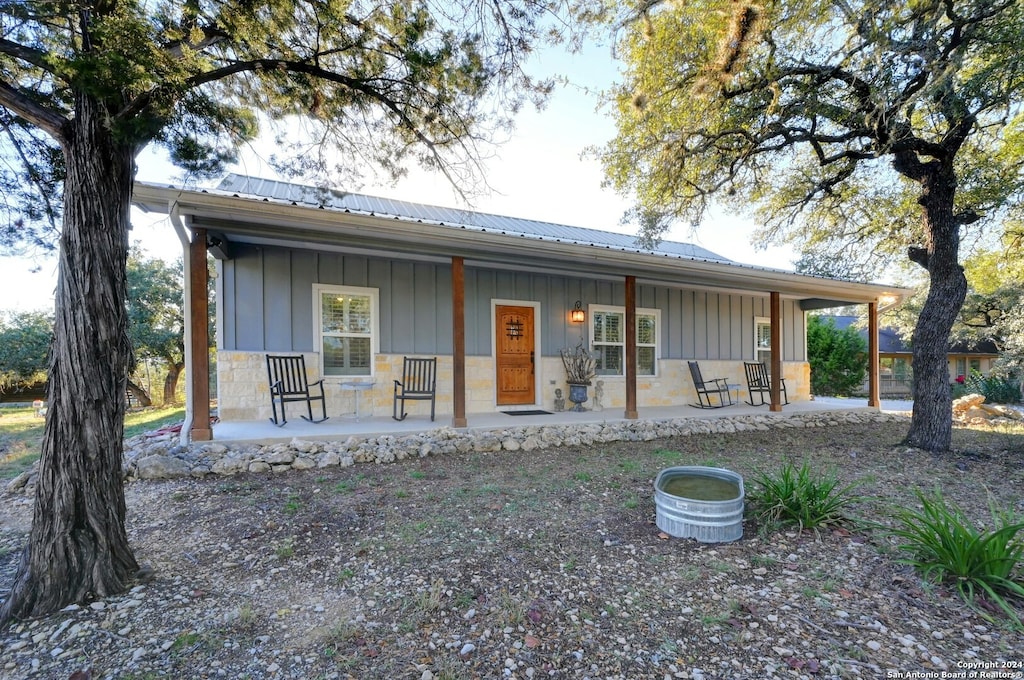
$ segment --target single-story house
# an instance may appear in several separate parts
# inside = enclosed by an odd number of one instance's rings
[[[912,350],[895,329],[883,326],[878,333],[880,384],[881,394],[888,397],[909,396],[912,392]],[[984,341],[972,344],[961,341],[951,343],[948,352],[949,379],[951,383],[975,372],[988,375],[1000,354],[994,342]],[[839,331],[853,326],[866,340],[868,332],[863,324],[857,327],[860,317],[848,315],[829,315],[822,318],[829,319]]]
[[[558,393],[568,394],[560,350],[580,343],[596,353],[602,405],[636,419],[645,406],[684,406],[697,400],[686,362],[697,360],[705,377],[723,377],[745,389],[743,361],[761,360],[786,381],[789,399],[809,399],[809,366],[806,353],[805,316],[809,311],[845,304],[865,304],[876,320],[879,306],[896,302],[910,291],[890,286],[800,275],[774,268],[738,263],[689,243],[663,242],[649,249],[628,235],[341,192],[230,174],[214,190],[136,183],[133,202],[148,211],[168,214],[186,250],[187,288],[205,291],[207,251],[216,259],[217,401],[221,420],[263,419],[271,415],[265,354],[302,354],[313,377],[327,379],[329,412],[352,394],[342,394],[340,382],[374,383],[361,394],[363,413],[391,415],[393,380],[401,378],[404,356],[438,357],[437,413],[457,428],[468,425],[467,414],[514,409],[553,409]],[[206,295],[188,294],[192,325],[188,367],[195,393],[193,438],[209,438],[203,415],[208,356],[205,346]],[[415,417],[429,413],[429,403],[409,404]],[[776,385],[770,409],[783,408]]]

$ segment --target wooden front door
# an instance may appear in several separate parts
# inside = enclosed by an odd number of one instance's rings
[[[497,402],[498,406],[535,404],[535,382],[534,311],[533,307],[498,305],[496,309],[496,368]]]

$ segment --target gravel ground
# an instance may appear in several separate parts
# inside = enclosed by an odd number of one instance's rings
[[[896,506],[913,504],[912,490],[939,488],[976,520],[986,520],[989,499],[1024,514],[1024,430],[956,430],[956,452],[936,457],[898,445],[908,423],[902,422],[701,436],[521,452],[456,454],[390,464],[168,482],[134,482],[127,487],[130,535],[138,560],[152,568],[151,576],[121,596],[78,606],[0,631],[0,677],[16,679],[369,678],[457,679],[484,678],[769,678],[1024,677],[1024,635],[999,620],[986,619],[942,587],[924,583],[904,565],[884,534],[851,527],[822,533],[766,533],[749,518],[741,541],[708,545],[665,536],[656,528],[652,481],[660,468],[703,463],[731,468],[749,480],[758,469],[775,470],[782,461],[804,462],[862,484],[854,516],[885,522]],[[7,588],[31,518],[31,502],[20,496],[0,496],[0,594]]]

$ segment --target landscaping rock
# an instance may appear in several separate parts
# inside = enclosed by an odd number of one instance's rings
[[[165,479],[190,476],[192,467],[186,460],[157,453],[138,458],[135,463],[136,475],[139,479]]]
[[[953,401],[952,406],[953,417],[955,421],[968,424],[980,424],[986,421],[1003,421],[1007,422],[1024,421],[1024,413],[1017,409],[1008,406],[996,404],[986,404],[984,395],[978,394],[969,394]]]
[[[491,431],[457,430],[447,427],[420,433],[363,438],[351,437],[343,442],[317,442],[295,438],[289,442],[263,445],[201,442],[180,446],[175,435],[139,436],[125,442],[125,480],[201,477],[211,474],[229,476],[241,473],[281,472],[358,464],[390,464],[410,458],[477,452],[486,453],[525,451],[530,452],[560,446],[618,442],[647,442],[671,436],[698,436],[707,434],[794,428],[834,427],[843,424],[869,424],[904,420],[905,416],[880,412],[820,412],[785,416],[752,415],[710,418],[685,418],[651,421],[619,421],[581,425],[572,424],[514,427]],[[971,395],[956,406],[963,415],[973,408],[995,417],[1020,420],[1022,414],[1010,408],[985,405],[982,395]],[[16,476],[6,487],[9,492],[34,493],[34,469]]]

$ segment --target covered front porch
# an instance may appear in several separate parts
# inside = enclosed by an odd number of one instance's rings
[[[770,380],[769,405],[749,412],[783,413],[782,381],[789,383],[787,415],[815,405],[796,406],[807,395],[805,320],[808,311],[841,305],[866,305],[869,328],[869,405],[879,407],[877,328],[878,312],[908,293],[904,289],[811,276],[735,262],[685,243],[651,249],[632,240],[621,242],[600,231],[399,203],[350,205],[347,193],[320,194],[309,187],[239,177],[216,190],[197,191],[138,184],[134,196],[140,206],[167,213],[186,250],[188,411],[182,441],[347,437],[356,434],[390,434],[452,427],[459,430],[747,415],[744,404],[712,412],[687,407],[685,362],[697,360],[710,371],[715,364],[764,363]],[[436,357],[443,365],[436,384],[442,420],[415,419],[400,425],[381,413],[381,395],[376,395],[376,418],[340,420],[344,410],[326,401],[331,420],[316,428],[297,421],[280,430],[255,418],[265,415],[263,357],[274,354],[305,354],[316,378],[372,381],[383,387],[400,378],[403,357]],[[569,384],[558,355],[578,339],[586,351],[602,353],[599,374],[609,382],[605,412],[510,416],[485,407],[515,404],[553,411],[552,389]],[[209,426],[210,376],[207,252],[217,257],[217,397],[225,423]],[[739,384],[739,373],[719,372],[731,383]]]
[[[213,425],[213,440],[224,443],[249,442],[263,444],[290,441],[294,439],[317,441],[345,440],[350,437],[375,437],[385,435],[401,436],[452,427],[451,418],[442,416],[431,422],[428,417],[411,415],[402,422],[384,416],[356,418],[352,415],[333,415],[326,421],[314,424],[301,419],[295,413],[282,428],[267,420],[222,422]],[[881,401],[881,407],[868,406],[867,399],[825,399],[790,403],[783,412],[771,411],[765,406],[751,406],[744,402],[722,408],[706,409],[687,407],[644,407],[640,421],[664,421],[682,419],[734,418],[757,415],[781,419],[796,416],[829,412],[878,411],[904,412],[910,410],[911,403],[899,401]],[[470,425],[460,429],[470,431],[498,431],[509,428],[579,425],[625,422],[636,422],[637,418],[630,418],[620,409],[607,409],[600,411],[566,411],[537,415],[510,415],[500,412],[470,414],[467,419]]]

